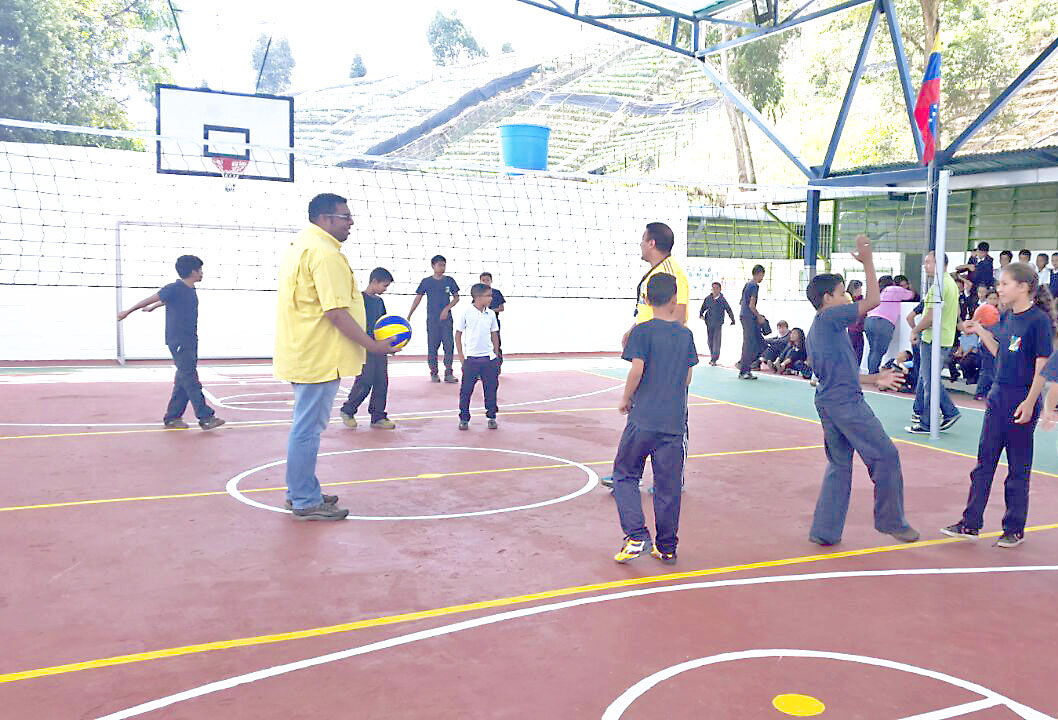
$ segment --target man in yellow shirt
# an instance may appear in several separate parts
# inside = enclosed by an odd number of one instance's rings
[[[280,262],[276,341],[274,357],[274,373],[277,378],[292,383],[294,395],[294,416],[289,438],[286,470],[287,506],[295,520],[342,520],[348,515],[348,510],[337,506],[337,496],[323,495],[315,472],[321,432],[327,427],[341,377],[358,375],[366,358],[365,352],[390,353],[396,352],[388,343],[376,341],[365,332],[365,308],[352,271],[340,249],[353,223],[346,199],[326,192],[310,200],[308,211],[310,225],[298,234]]]
[[[687,323],[687,311],[689,300],[689,284],[685,273],[671,256],[671,252],[674,245],[674,233],[666,223],[652,222],[647,225],[640,241],[641,259],[651,265],[650,270],[642,277],[637,288],[637,305],[634,314],[634,324],[622,337],[622,349],[626,346],[632,330],[636,325],[653,319],[654,315],[653,310],[647,299],[647,287],[651,277],[662,273],[672,275],[676,280],[676,318],[685,328]],[[602,478],[601,483],[607,487],[613,487],[613,476],[609,475]],[[684,454],[686,459],[688,431],[685,426]],[[681,488],[683,483],[681,476]]]

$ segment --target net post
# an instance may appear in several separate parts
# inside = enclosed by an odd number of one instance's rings
[[[116,313],[120,313],[123,309],[123,298],[122,287],[123,281],[121,255],[121,221],[118,221],[115,226],[115,291]],[[122,322],[115,315],[116,331],[116,359],[119,365],[124,366],[126,362]]]
[[[819,244],[820,227],[819,222],[819,213],[821,193],[819,190],[808,190],[807,195],[804,238],[804,268],[802,282],[803,290],[816,274],[817,259]]]
[[[941,170],[938,174],[934,192],[935,203],[934,240],[935,263],[934,284],[938,301],[933,308],[931,359],[930,396],[930,438],[935,439],[939,438],[941,374],[940,359],[941,354],[943,305],[943,280],[947,271],[944,261],[946,248],[946,227],[950,170]]]

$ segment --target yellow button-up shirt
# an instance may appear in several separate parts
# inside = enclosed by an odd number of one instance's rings
[[[655,275],[661,273],[673,275],[676,279],[677,288],[676,293],[676,301],[678,305],[687,305],[689,301],[689,283],[686,275],[674,259],[670,256],[649,271],[640,283],[640,296],[637,300],[637,311],[635,319],[636,325],[653,319],[654,315],[653,309],[647,298],[647,286],[650,278]]]
[[[298,234],[280,263],[276,340],[273,364],[275,377],[293,383],[319,383],[359,374],[366,358],[365,349],[342,334],[324,314],[328,310],[344,308],[362,328],[366,324],[366,316],[363,298],[347,260],[340,250],[340,242],[314,223]]]

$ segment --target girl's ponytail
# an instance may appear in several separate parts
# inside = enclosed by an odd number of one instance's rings
[[[1049,320],[1053,337],[1056,331],[1056,316],[1053,297],[1049,290],[1048,286],[1040,284],[1037,288],[1034,297],[1034,305],[1045,313]]]
[[[1003,272],[1011,277],[1015,282],[1028,284],[1029,288],[1029,296],[1033,299],[1034,305],[1046,314],[1050,323],[1052,336],[1056,333],[1056,321],[1054,303],[1054,299],[1051,294],[1048,287],[1039,283],[1038,275],[1034,267],[1026,263],[1013,262],[1004,267]]]

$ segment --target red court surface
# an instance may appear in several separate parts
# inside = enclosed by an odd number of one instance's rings
[[[1058,498],[1052,478],[1033,487],[1028,542],[1013,550],[944,538],[935,530],[958,519],[974,459],[901,443],[908,520],[924,534],[921,542],[904,546],[872,530],[872,485],[859,464],[844,539],[833,549],[809,544],[807,531],[826,460],[818,424],[693,395],[678,565],[667,567],[646,555],[622,567],[611,560],[622,538],[613,501],[596,476],[608,473],[624,419],[615,411],[622,383],[563,364],[534,363],[504,371],[500,388],[500,430],[488,431],[478,410],[467,433],[456,430],[457,386],[431,384],[420,373],[393,373],[388,404],[397,430],[346,429],[338,420],[323,434],[318,476],[357,518],[335,523],[294,523],[281,507],[290,389],[270,379],[268,368],[209,368],[202,376],[228,425],[213,432],[161,430],[158,418],[170,391],[165,371],[74,371],[26,375],[3,385],[1,559],[0,718],[741,718],[969,719],[1058,717],[1058,657],[1053,648],[1058,616]],[[1003,502],[998,478],[985,529],[997,531]]]

